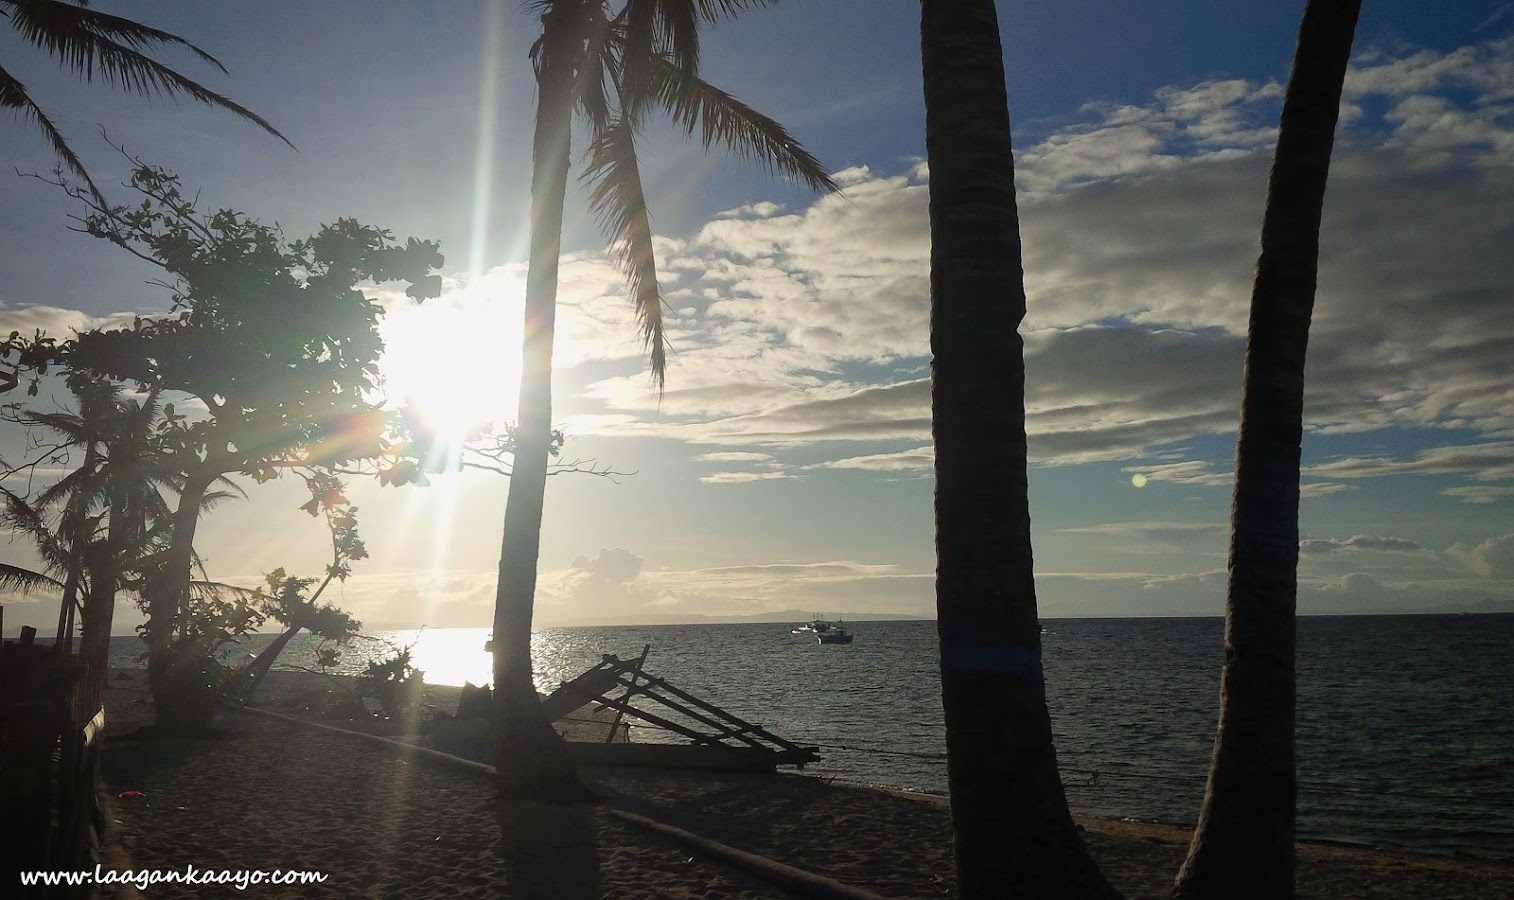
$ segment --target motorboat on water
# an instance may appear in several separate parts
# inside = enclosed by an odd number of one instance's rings
[[[851,644],[854,636],[843,628],[840,623],[835,623],[823,631],[817,632],[817,640],[819,644]]]
[[[845,630],[841,622],[830,622],[818,614],[816,618],[806,624],[798,626],[792,630],[792,634],[815,634],[819,644],[850,644],[853,638],[852,634]]]
[[[831,632],[839,627],[839,623],[833,623],[828,621],[817,615],[817,617],[809,623],[796,627],[791,633],[798,634],[808,633],[823,634]]]

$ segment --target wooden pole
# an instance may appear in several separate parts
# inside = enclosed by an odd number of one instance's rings
[[[621,698],[622,703],[628,704],[635,690],[637,679],[642,673],[642,668],[649,654],[650,648],[650,643],[646,643],[637,663],[632,678],[631,687]],[[618,709],[606,738],[606,743],[613,743],[618,730],[621,726],[624,716],[624,710]],[[629,723],[625,727],[629,732]]]
[[[650,696],[670,706],[677,706],[651,692],[646,688],[659,687],[676,697],[689,703],[736,726],[741,730],[756,734],[785,749],[796,751],[804,749],[767,732],[759,726],[745,721],[727,712],[688,694],[669,684],[661,678],[643,673],[648,680],[648,687],[642,689]],[[627,664],[610,655],[606,661],[612,661],[622,669]],[[738,734],[734,736],[747,740],[744,736]],[[707,719],[706,724],[712,724]]]

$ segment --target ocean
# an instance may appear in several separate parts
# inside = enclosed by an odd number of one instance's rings
[[[1299,619],[1298,822],[1300,837],[1514,860],[1514,615],[1310,617]],[[604,652],[633,660],[651,644],[646,670],[792,742],[820,748],[822,760],[805,768],[811,774],[916,791],[945,793],[944,737],[933,621],[852,623],[853,644],[824,646],[782,624],[545,628],[534,634],[538,687],[546,691],[597,663]],[[1191,825],[1200,806],[1216,723],[1223,623],[1220,619],[1048,619],[1043,654],[1059,759],[1070,803],[1075,812]],[[431,684],[487,683],[490,663],[482,648],[487,629],[437,629],[379,634],[395,645],[407,645]],[[134,637],[112,639],[116,665],[133,665],[141,645]],[[311,665],[309,643],[296,640],[281,662]],[[345,660],[342,671],[357,672],[374,646]],[[638,729],[634,741],[678,740],[650,729]],[[272,636],[256,636],[249,650],[265,645]]]

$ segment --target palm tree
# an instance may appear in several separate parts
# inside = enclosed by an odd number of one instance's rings
[[[213,107],[228,109],[288,144],[288,140],[262,117],[147,55],[158,47],[181,47],[225,73],[225,69],[219,61],[186,39],[127,19],[88,9],[88,0],[78,0],[77,5],[61,0],[0,0],[0,14],[24,40],[57,58],[62,65],[84,80],[92,82],[97,75],[120,89],[141,96],[185,96]],[[97,197],[102,196],[58,127],[36,103],[23,84],[0,65],[0,107],[19,110],[39,128],[64,166],[85,182]]]
[[[61,437],[60,447],[82,447],[84,463],[38,494],[30,503],[6,490],[0,518],[34,541],[47,569],[62,575],[63,606],[60,610],[58,642],[65,649],[70,645],[76,604],[81,615],[80,655],[85,663],[89,693],[102,689],[108,661],[108,646],[117,594],[131,583],[131,573],[154,552],[150,523],[163,519],[168,510],[159,489],[173,487],[174,479],[157,466],[157,451],[152,438],[161,408],[154,392],[141,400],[121,398],[117,386],[75,373],[66,382],[77,401],[78,413],[24,411],[15,420],[22,426],[45,428]],[[56,532],[47,525],[47,510],[61,506]]]
[[[1279,137],[1269,184],[1251,306],[1236,459],[1219,725],[1199,823],[1174,891],[1178,898],[1286,898],[1294,896],[1296,774],[1294,739],[1298,515],[1305,358],[1317,278],[1321,216],[1344,80],[1361,0],[1308,0],[1280,120]]]
[[[531,0],[528,7],[541,13],[542,34],[531,50],[538,90],[533,149],[531,224],[516,450],[507,497],[494,625],[497,768],[501,796],[566,797],[583,791],[562,744],[540,710],[532,676],[530,637],[548,457],[551,446],[551,376],[558,264],[574,115],[581,114],[589,134],[587,177],[592,184],[590,206],[604,224],[626,277],[656,384],[662,388],[666,364],[662,313],[649,219],[637,161],[635,134],[650,107],[658,108],[691,136],[698,132],[706,149],[718,143],[822,192],[837,188],[823,168],[783,127],[698,77],[699,27],[765,4],[768,0],[629,0],[614,14],[606,0]]]
[[[1088,855],[1069,812],[1058,770],[1044,685],[1033,569],[1027,484],[1023,343],[1017,329],[1026,312],[1010,130],[999,27],[993,0],[922,0],[921,21],[927,152],[930,169],[932,412],[936,475],[937,603],[950,794],[960,897],[1117,897]]]

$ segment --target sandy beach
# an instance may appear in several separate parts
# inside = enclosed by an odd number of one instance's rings
[[[856,894],[896,898],[953,896],[948,810],[943,798],[908,794],[796,775],[725,775],[659,770],[590,768],[584,774],[604,803],[510,810],[508,839],[502,838],[488,777],[465,765],[405,751],[405,746],[241,709],[223,715],[216,738],[134,740],[128,732],[146,719],[139,672],[114,680],[107,708],[111,721],[103,766],[109,798],[105,866],[116,869],[316,870],[328,876],[320,885],[229,887],[154,885],[144,896],[634,898],[757,898]],[[1514,896],[1514,865],[1306,843],[1300,845],[1299,896],[1314,898],[1438,898],[1452,900]],[[1102,819],[1080,819],[1086,838],[1110,879],[1128,898],[1165,898],[1187,847],[1187,828]],[[809,886],[740,869],[726,856],[629,820],[620,813],[638,814],[730,849],[819,877]],[[325,681],[302,673],[277,673],[252,705],[283,714],[307,715]],[[437,733],[401,735],[395,723],[368,723],[365,729],[486,762],[486,745],[478,731],[456,724]],[[444,712],[456,707],[457,688],[428,688],[427,703]],[[144,897],[129,886],[107,896]]]

